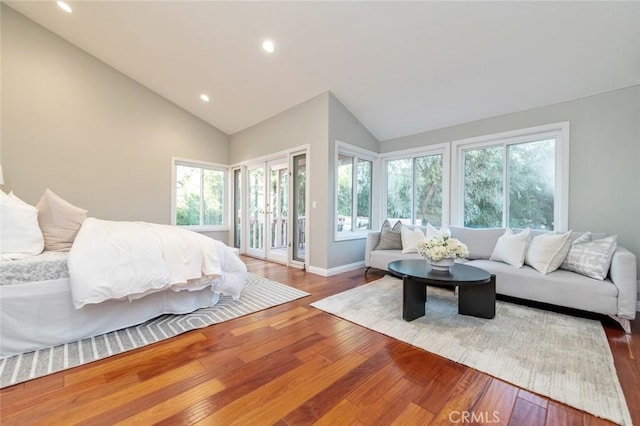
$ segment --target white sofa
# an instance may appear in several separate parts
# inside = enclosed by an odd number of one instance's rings
[[[475,229],[450,226],[451,236],[465,243],[469,250],[469,258],[461,260],[467,264],[481,268],[496,275],[496,292],[502,295],[607,315],[619,322],[627,334],[631,333],[630,321],[636,317],[637,277],[636,256],[625,248],[618,246],[614,254],[608,276],[602,281],[561,269],[544,275],[527,265],[517,268],[505,263],[489,260],[498,239],[505,232],[505,228]],[[399,250],[376,250],[380,237],[380,232],[370,232],[367,237],[365,256],[365,267],[386,270],[389,262],[402,259],[424,259],[417,253],[403,253]],[[577,238],[581,233],[574,233],[572,239]],[[541,231],[533,231],[534,236]]]

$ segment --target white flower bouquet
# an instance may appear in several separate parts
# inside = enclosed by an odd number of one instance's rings
[[[433,262],[437,262],[445,258],[462,258],[467,257],[469,253],[466,245],[458,240],[445,235],[446,236],[437,236],[429,239],[420,240],[417,244],[417,251],[422,256]]]

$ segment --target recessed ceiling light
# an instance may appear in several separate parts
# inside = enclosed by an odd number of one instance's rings
[[[63,10],[68,13],[72,13],[72,10],[68,3],[63,2],[65,1],[58,0],[57,3],[58,6]]]
[[[271,40],[268,39],[263,42],[262,46],[264,50],[270,53],[273,53],[275,49],[274,42]]]
[[[201,93],[200,98],[203,102],[209,102],[210,100],[209,96],[206,94],[202,94]]]

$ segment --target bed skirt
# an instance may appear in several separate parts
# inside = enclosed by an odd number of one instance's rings
[[[99,304],[87,305],[80,309],[74,309],[68,278],[14,285],[0,286],[0,359],[15,355],[79,340],[139,324],[163,314],[183,314],[205,307],[214,306],[220,297],[209,288],[197,291],[183,291],[175,292],[171,290],[155,293],[133,301],[123,300],[109,300]]]

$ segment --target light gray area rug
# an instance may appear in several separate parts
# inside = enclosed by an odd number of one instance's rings
[[[229,320],[298,299],[310,295],[305,292],[251,273],[249,272],[246,285],[240,300],[234,301],[230,296],[221,296],[219,302],[213,307],[202,309],[183,315],[163,315],[137,326],[50,348],[2,359],[0,363],[0,388],[12,385],[74,367],[151,344],[186,332]]]
[[[569,316],[505,302],[497,301],[495,318],[490,320],[457,314],[457,299],[453,292],[429,286],[425,316],[410,322],[402,320],[402,280],[387,276],[376,281],[315,302],[311,306],[475,369],[528,390],[620,424],[631,425],[631,417],[616,372],[604,330],[598,321]]]

